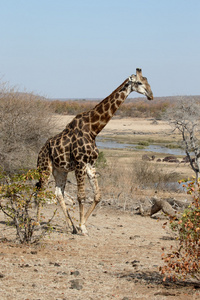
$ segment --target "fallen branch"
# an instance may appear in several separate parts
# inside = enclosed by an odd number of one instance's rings
[[[160,211],[162,211],[166,214],[172,217],[176,217],[177,215],[177,211],[183,208],[185,208],[190,204],[188,203],[187,203],[173,199],[159,199],[156,197],[152,197],[151,200],[152,205],[147,207],[147,206],[144,207],[141,202],[140,204],[138,210],[139,208],[139,213],[143,216],[151,216]],[[176,209],[175,210],[172,206],[176,207]]]

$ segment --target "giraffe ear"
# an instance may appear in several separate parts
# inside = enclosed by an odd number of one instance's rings
[[[138,68],[136,70],[136,77],[138,81],[142,76],[142,69]]]
[[[134,75],[132,75],[129,77],[129,81],[133,82],[136,81],[136,76]]]

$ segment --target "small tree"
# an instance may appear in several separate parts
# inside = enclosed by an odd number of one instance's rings
[[[36,191],[34,180],[38,180],[41,175],[37,170],[29,170],[26,174],[15,175],[11,177],[6,175],[2,172],[0,172],[0,209],[5,215],[8,219],[8,226],[11,219],[16,229],[16,233],[17,237],[21,243],[28,243],[33,242],[41,238],[45,234],[47,226],[50,226],[50,222],[52,219],[48,221],[46,225],[39,234],[36,234],[36,230],[38,225],[37,220],[37,209],[34,203],[34,199],[37,192],[37,201],[44,203],[46,198],[47,199],[54,197],[52,193],[45,190]]]
[[[168,277],[171,279],[175,280],[179,277],[184,279],[190,275],[200,281],[200,184],[195,185],[195,181],[188,183],[188,193],[193,195],[193,202],[189,209],[185,210],[181,217],[178,221],[171,221],[171,225],[172,229],[176,232],[177,236],[178,245],[175,250],[171,245],[171,251],[173,252],[166,254],[168,255],[163,254],[163,259],[165,263],[164,267],[160,268],[161,272],[165,275],[165,278]]]
[[[187,98],[180,98],[176,103],[176,104],[171,107],[167,110],[165,114],[165,118],[169,121],[172,126],[174,131],[181,133],[183,146],[189,162],[193,171],[195,172],[196,180],[196,184],[198,181],[200,169],[200,142],[197,135],[200,130],[200,102],[194,99],[189,101],[188,102]]]

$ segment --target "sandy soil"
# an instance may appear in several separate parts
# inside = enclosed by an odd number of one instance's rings
[[[175,243],[168,228],[161,228],[165,220],[157,218],[143,217],[132,211],[124,211],[115,206],[106,204],[106,198],[102,204],[98,206],[88,221],[89,236],[72,235],[66,233],[62,212],[56,204],[46,205],[44,212],[46,219],[51,216],[56,206],[58,211],[53,222],[53,232],[37,245],[26,246],[14,243],[14,228],[5,226],[5,216],[0,212],[0,299],[32,300],[75,299],[83,300],[92,299],[119,299],[123,300],[138,299],[177,299],[200,299],[200,292],[196,283],[180,282],[176,284],[164,283],[158,269],[162,264],[161,256],[163,247],[169,247]],[[111,121],[104,130],[108,132],[130,130],[157,130],[167,124],[154,125],[150,126],[150,121],[138,120],[134,121],[130,119],[116,120]],[[71,117],[59,117],[59,123],[58,130],[62,129]],[[78,220],[78,206],[75,207],[74,218]]]
[[[137,118],[124,118],[120,119],[116,117],[113,117],[99,135],[105,135],[118,132],[129,133],[137,132],[150,133],[165,133],[170,131],[171,127],[164,121],[159,120],[161,121],[153,122],[155,121],[151,119]],[[70,115],[61,116],[55,115],[54,118],[53,118],[56,124],[56,130],[63,130],[66,125],[75,117]]]

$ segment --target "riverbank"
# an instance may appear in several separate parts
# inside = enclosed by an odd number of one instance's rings
[[[155,156],[155,159],[151,163],[155,165],[158,169],[168,173],[175,172],[179,175],[178,179],[191,177],[194,175],[193,172],[188,164],[181,163],[182,159],[185,155],[178,147],[181,141],[181,136],[177,133],[172,133],[172,128],[166,121],[140,118],[123,118],[113,117],[97,137],[96,141],[101,143],[99,150],[104,152],[108,163],[112,164],[118,162],[118,166],[121,168],[125,168],[135,162],[142,161],[142,157],[145,153],[150,157]],[[55,122],[55,134],[63,130],[68,123],[75,117],[71,115],[62,116],[60,115],[54,115],[53,121]],[[166,156],[177,152],[176,156],[177,163],[162,162]],[[165,151],[155,151],[155,148],[149,149],[148,154],[147,151],[148,147],[141,145],[145,143],[155,147],[165,147]],[[136,149],[129,147],[127,148],[122,145],[127,144],[141,146]],[[113,147],[106,147],[107,143],[113,144]],[[121,148],[116,144],[122,144]]]

